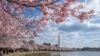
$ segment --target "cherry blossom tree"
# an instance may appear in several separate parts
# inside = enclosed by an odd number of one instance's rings
[[[78,7],[70,8],[70,7],[73,3],[77,3],[79,1],[77,0],[61,0],[64,2],[62,2],[59,0],[0,0],[0,38],[1,40],[3,35],[3,38],[6,42],[7,38],[6,40],[7,37],[16,39],[21,38],[27,38],[27,37],[29,38],[39,36],[38,33],[39,32],[43,30],[47,25],[48,21],[50,21],[50,20],[58,24],[59,24],[67,19],[70,15],[75,17],[81,21],[82,21],[89,18],[90,17],[91,17],[94,12],[94,10],[91,10],[87,12],[84,11],[80,12],[78,11],[84,8],[84,6],[82,5],[76,6]],[[40,18],[38,20],[34,15],[31,17],[34,17],[30,19],[30,17],[25,17],[25,14],[28,14],[24,12],[27,12],[27,10],[32,11],[37,10],[41,12],[41,15],[37,15],[42,17],[38,17]],[[32,12],[30,12],[30,15],[35,14]]]

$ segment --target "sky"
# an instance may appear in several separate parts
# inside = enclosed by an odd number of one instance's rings
[[[48,43],[52,43],[50,44],[54,45],[58,43],[57,40],[58,42],[57,38],[59,33],[60,35],[61,40],[60,38],[61,41],[60,44],[61,47],[68,47],[73,48],[73,47],[77,48],[86,47],[100,47],[100,16],[99,12],[100,14],[100,8],[99,10],[100,6],[100,0],[87,0],[85,3],[83,0],[79,0],[85,5],[85,8],[83,10],[87,11],[88,10],[93,9],[97,12],[95,12],[95,17],[94,17],[90,19],[88,19],[81,23],[79,20],[73,17],[66,18],[68,19],[62,23],[58,25],[55,23],[51,21],[49,21],[46,29],[41,33],[40,32],[41,37],[38,37],[34,38],[34,39],[37,44],[41,44],[45,42]],[[74,6],[76,5],[78,4],[74,4]]]

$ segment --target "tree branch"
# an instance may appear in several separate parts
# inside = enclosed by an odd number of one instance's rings
[[[35,1],[33,2],[38,2],[37,5],[35,5],[23,4],[16,1],[8,0],[6,0],[10,3],[14,3],[19,4],[24,6],[33,7],[42,6],[42,4],[38,4],[39,2],[40,1]],[[52,2],[44,5],[47,5],[45,6],[53,4],[61,0],[57,0]]]
[[[18,19],[20,18],[18,18],[14,15],[5,9],[2,8],[4,11],[16,19],[22,24],[24,24]]]

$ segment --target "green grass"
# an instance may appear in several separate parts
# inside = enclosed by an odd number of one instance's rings
[[[50,56],[50,53],[47,51],[33,51],[35,52],[32,51],[30,52],[18,52],[5,55],[3,56],[34,56],[32,55],[37,56]]]

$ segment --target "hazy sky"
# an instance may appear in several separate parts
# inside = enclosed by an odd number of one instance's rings
[[[48,22],[48,25],[46,29],[40,34],[42,36],[40,37],[35,38],[35,42],[39,44],[41,44],[45,42],[50,43],[54,45],[55,44],[57,44],[57,37],[59,33],[61,36],[60,35],[61,39],[61,46],[64,47],[100,47],[100,13],[99,15],[100,11],[100,0],[88,0],[88,1],[84,3],[83,0],[79,0],[87,7],[84,9],[83,10],[87,11],[91,9],[95,9],[96,12],[95,13],[96,17],[94,18],[93,18],[86,20],[82,23],[80,23],[80,21],[73,17],[70,17],[65,21],[59,25],[58,25],[53,22],[52,21]],[[73,7],[78,5],[76,4],[72,5]]]

